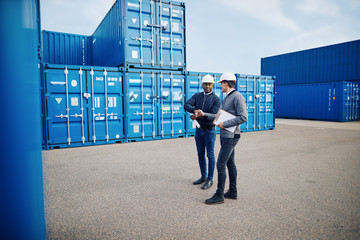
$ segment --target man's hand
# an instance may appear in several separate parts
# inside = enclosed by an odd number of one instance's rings
[[[203,111],[201,110],[195,110],[194,113],[196,118],[200,118],[204,116],[205,116]]]
[[[222,122],[220,122],[217,126],[222,129],[224,129],[224,123]]]
[[[197,119],[196,118],[196,116],[194,115],[190,115],[190,118],[193,120]]]

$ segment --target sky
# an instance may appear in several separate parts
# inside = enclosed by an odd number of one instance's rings
[[[261,74],[260,70],[261,58],[360,39],[360,0],[240,0],[184,0],[186,9],[186,58],[188,71],[219,72],[230,72],[257,75]],[[87,35],[91,35],[116,0],[40,0],[42,29],[54,31]]]

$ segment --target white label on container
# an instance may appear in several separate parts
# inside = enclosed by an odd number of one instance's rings
[[[95,108],[100,108],[100,97],[95,97],[94,100],[95,104],[94,102],[95,105]]]
[[[166,107],[163,107],[163,110],[166,111],[170,111],[170,106]]]
[[[63,98],[55,98],[56,101],[59,105],[61,103],[62,99]]]
[[[138,8],[140,8],[140,5],[131,3],[128,3],[128,6]]]
[[[108,77],[108,81],[118,81],[118,78],[116,77]]]
[[[164,79],[165,82],[170,82],[170,79]]]
[[[117,139],[120,138],[119,134],[116,134],[116,137]]]
[[[190,81],[190,84],[196,84],[196,85],[200,83],[198,82]]]
[[[162,96],[167,97],[169,96],[169,92],[167,91],[166,91],[162,93]]]
[[[252,96],[249,96],[249,101],[252,101]]]
[[[137,59],[138,57],[138,51],[132,51],[132,58]]]
[[[134,133],[139,133],[139,125],[134,125],[133,130]]]
[[[167,11],[168,13],[169,9],[170,8],[163,8],[163,11]]]
[[[272,98],[271,94],[266,94],[266,102],[271,102]]]
[[[182,130],[179,130],[179,133],[182,133]]]
[[[141,83],[141,80],[139,79],[130,79],[129,82],[132,83]]]
[[[147,99],[145,100],[149,100],[150,98],[150,94],[146,94],[145,98]]]
[[[181,82],[181,79],[173,79],[173,82]]]
[[[108,86],[114,86],[116,84],[112,82],[110,82],[109,81]]]
[[[75,87],[77,86],[77,81],[76,80],[72,80],[71,83],[72,86]]]
[[[175,86],[176,86],[180,85],[177,83],[172,84]]]
[[[116,107],[116,97],[108,97],[108,107]]]
[[[96,81],[103,81],[105,79],[102,77],[96,77]]]
[[[179,15],[180,11],[180,10],[173,9],[172,12],[174,13],[178,13]]]
[[[137,20],[136,18],[132,18],[132,22],[135,24]]]
[[[71,106],[78,106],[79,105],[78,98],[76,97],[72,97],[71,100]]]

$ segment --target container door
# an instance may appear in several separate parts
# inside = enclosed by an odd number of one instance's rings
[[[247,77],[238,77],[237,90],[242,94],[245,99],[248,113],[248,121],[240,126],[241,127],[241,131],[248,131],[255,130],[257,121],[256,118],[257,118],[256,109],[256,98],[255,94],[256,84],[256,79],[255,77],[251,77],[245,76]]]
[[[158,135],[162,137],[169,136],[173,136],[179,134],[185,134],[185,122],[184,101],[183,97],[185,88],[184,85],[184,75],[164,72],[160,72],[158,75],[158,95],[160,98],[158,102],[159,111],[158,112]]]
[[[170,2],[165,3],[160,1],[155,4],[157,4],[157,24],[158,34],[157,47],[158,53],[157,60],[157,64],[163,67],[171,68],[175,67],[177,68],[181,68],[185,67],[185,30],[184,26],[185,22],[184,10],[185,10],[184,6],[177,5]]]
[[[86,128],[87,116],[84,112],[84,104],[85,104],[83,96],[86,84],[86,79],[84,71],[81,68],[76,70],[70,70],[66,67],[63,69],[45,69],[46,93],[45,92],[46,99],[47,115],[48,143],[50,145],[63,144],[71,145],[74,143],[80,143],[84,144],[88,139]]]
[[[186,101],[190,99],[193,95],[199,92],[203,91],[201,81],[202,77],[202,73],[192,74],[189,73],[186,78]],[[187,134],[195,133],[196,129],[196,125],[193,122],[190,117],[191,114],[187,112],[186,113],[186,128]]]
[[[155,7],[154,1],[150,0],[127,0],[125,7],[127,12],[126,25],[126,41],[127,41],[125,49],[126,58],[129,65],[133,64],[143,66],[154,66],[156,57],[155,58],[156,50],[156,43],[155,36],[156,32]]]
[[[260,77],[258,82],[260,85],[258,86],[260,98],[259,99],[259,124],[258,122],[259,129],[266,129],[273,128],[274,126],[274,96],[274,82],[273,80],[266,77]]]
[[[355,119],[353,120],[359,120],[360,118],[360,84],[358,83],[354,83],[355,93],[355,99],[354,97],[355,104],[354,102],[355,108]]]
[[[93,143],[95,143],[99,141],[106,142],[123,138],[123,134],[122,105],[122,76],[120,72],[110,72],[105,69],[98,71],[94,71],[92,67],[91,70],[86,73],[89,80],[88,87],[88,96],[91,102],[88,111],[90,117],[89,122],[89,128],[90,138]]]
[[[157,134],[157,104],[158,100],[157,89],[156,73],[151,71],[131,71],[126,73],[126,77],[127,93],[125,97],[127,113],[126,114],[126,130],[127,138],[142,138],[151,137],[155,138]]]

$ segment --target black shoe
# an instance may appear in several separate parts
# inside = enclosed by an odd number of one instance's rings
[[[237,193],[236,191],[232,191],[230,190],[224,194],[224,197],[228,199],[237,199],[238,198]]]
[[[215,193],[213,197],[205,200],[205,203],[208,204],[219,204],[224,203],[224,196],[217,193]]]
[[[202,185],[202,189],[206,189],[210,188],[213,184],[213,180],[207,180],[203,186]]]
[[[194,182],[193,183],[194,185],[198,185],[204,183],[207,179],[208,178],[201,177],[201,178]]]

